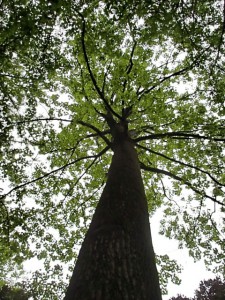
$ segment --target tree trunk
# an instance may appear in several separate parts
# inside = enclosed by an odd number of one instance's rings
[[[137,154],[133,144],[127,135],[118,135],[114,142],[114,153],[108,175],[107,182],[97,207],[90,226],[80,251],[76,265],[64,300],[156,300],[160,300],[161,296],[150,231],[149,218],[146,199]]]

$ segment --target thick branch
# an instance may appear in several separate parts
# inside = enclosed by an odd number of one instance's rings
[[[196,170],[209,176],[214,182],[223,187],[225,187],[225,185],[221,183],[216,179],[208,172],[200,168],[187,163],[182,162],[178,160],[174,159],[163,154],[155,151],[143,146],[137,144],[137,148],[138,147],[147,151],[151,153],[155,154],[164,158],[171,161],[187,167],[189,167]]]
[[[130,56],[129,63],[126,69],[126,73],[128,76],[131,71],[133,66],[133,57],[134,53],[137,43],[135,40],[133,47],[132,46],[132,50]]]
[[[98,129],[98,128],[93,125],[82,121],[78,121],[78,123],[91,129],[95,131],[106,143],[111,149],[112,145],[112,144],[104,134],[103,132]]]
[[[132,46],[132,50],[130,56],[130,58],[128,64],[126,68],[126,74],[129,75],[132,70],[134,64],[133,63],[133,57],[134,53],[137,43],[135,40],[133,47]],[[126,78],[123,84],[123,93],[125,92],[127,83],[127,79]]]
[[[187,186],[196,193],[202,196],[211,200],[216,203],[220,204],[221,206],[225,206],[225,204],[224,204],[216,199],[217,198],[212,197],[207,194],[203,192],[202,192],[196,188],[189,182],[185,180],[181,177],[174,174],[168,171],[160,169],[154,167],[146,166],[144,163],[140,162],[140,165],[141,169],[152,172],[165,175],[178,181]]]

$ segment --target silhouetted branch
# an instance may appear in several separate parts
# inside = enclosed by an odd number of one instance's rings
[[[126,73],[128,76],[131,71],[133,66],[133,57],[134,53],[137,43],[138,42],[134,41],[134,46],[133,44],[132,50],[130,56],[129,63],[126,69]]]
[[[47,121],[45,122],[52,121],[57,121],[68,122],[70,123],[74,121],[72,120],[59,118],[55,118],[51,117],[53,118],[41,118],[26,120],[15,122],[11,123],[11,125],[18,125],[26,123],[29,123],[41,121]]]
[[[196,188],[189,182],[185,180],[181,177],[174,174],[168,171],[160,169],[154,167],[146,166],[144,163],[140,162],[140,165],[141,169],[155,173],[160,174],[162,174],[174,179],[178,181],[187,186],[196,193],[202,196],[203,197],[207,198],[211,200],[216,203],[220,204],[221,206],[225,206],[225,204],[221,202],[215,198],[210,196],[207,194],[203,192],[202,192]]]
[[[95,156],[93,160],[90,164],[85,170],[79,177],[76,181],[74,185],[75,187],[77,184],[88,171],[94,164],[99,157],[100,157],[110,149],[110,147],[108,146],[104,148],[100,153]]]
[[[163,181],[160,177],[160,182],[161,182],[164,195],[170,202],[174,202],[176,205],[177,207],[178,205],[179,212],[181,210],[180,207],[175,200],[172,199],[167,195],[165,186]]]
[[[132,50],[130,56],[129,62],[126,68],[126,74],[129,75],[132,70],[133,64],[134,66],[133,61],[133,57],[134,53],[137,43],[135,40],[133,47],[132,46]],[[127,83],[127,79],[126,78],[123,84],[123,92],[125,92],[126,87]]]
[[[98,94],[103,101],[104,104],[107,110],[119,119],[121,119],[120,115],[117,114],[112,108],[104,96],[103,92],[101,90],[98,85],[95,77],[91,69],[88,56],[87,54],[85,42],[86,24],[84,16],[79,12],[78,13],[82,20],[82,29],[81,38],[82,46],[84,57],[87,67],[88,71],[95,89]]]
[[[112,144],[104,134],[103,132],[98,129],[98,128],[91,124],[87,123],[83,121],[78,121],[78,123],[91,129],[95,131],[106,143],[111,149],[112,145]]]
[[[63,166],[49,172],[37,178],[35,178],[22,184],[18,185],[5,194],[1,196],[0,195],[0,200],[4,199],[5,197],[9,195],[13,192],[26,186],[32,184],[45,178],[49,177],[58,172],[78,162],[86,159],[97,158],[104,154],[109,148],[108,146],[102,150],[99,154],[86,156],[78,158],[67,164],[63,165]]]
[[[81,142],[85,139],[96,137],[99,137],[99,134],[97,133],[93,133],[82,137],[78,140],[77,141],[73,147],[67,148],[65,148],[55,149],[48,152],[51,153],[61,151],[68,151],[75,150]],[[103,135],[111,133],[110,132],[110,130],[106,130],[101,132]],[[35,143],[35,145],[39,145],[37,144]]]
[[[221,183],[216,179],[208,172],[200,168],[187,163],[182,162],[178,160],[174,159],[163,154],[155,151],[146,147],[142,146],[138,144],[137,143],[137,147],[138,147],[147,151],[151,153],[155,154],[164,158],[171,161],[187,167],[189,167],[198,171],[207,175],[216,183],[221,186],[225,187],[225,185]]]
[[[219,235],[220,236],[223,238],[223,243],[225,239],[225,237],[221,231],[218,230],[220,229],[218,229],[216,224],[212,218],[212,216],[215,211],[211,213],[213,214],[210,215],[210,221],[213,227],[217,232]]]
[[[142,89],[138,91],[137,92],[138,100],[140,100],[141,99],[143,95],[148,94],[154,89],[162,83],[167,80],[171,79],[173,77],[181,75],[185,73],[186,71],[191,69],[192,67],[193,66],[189,66],[187,67],[186,67],[169,75],[164,77],[161,79],[155,84],[149,88],[147,89]]]
[[[133,140],[136,142],[136,143],[140,141],[151,139],[158,139],[162,138],[169,137],[176,139],[200,139],[214,141],[218,141],[225,142],[225,138],[217,138],[205,136],[197,134],[194,134],[182,131],[178,131],[178,132],[157,133],[148,135],[146,136],[139,137]]]

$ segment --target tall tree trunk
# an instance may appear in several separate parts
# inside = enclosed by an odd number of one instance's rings
[[[137,154],[133,144],[127,135],[118,135],[114,142],[114,153],[108,175],[107,182],[97,207],[90,226],[80,251],[76,265],[64,300],[156,300],[160,300],[161,296],[150,231],[149,219],[146,199]]]

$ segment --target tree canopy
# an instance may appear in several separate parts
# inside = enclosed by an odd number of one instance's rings
[[[171,300],[223,300],[225,296],[225,284],[221,279],[220,277],[216,277],[215,279],[212,279],[201,281],[199,285],[199,288],[195,290],[195,296],[192,298],[188,298],[184,296],[179,295],[176,297],[172,297]]]
[[[0,289],[0,299],[3,300],[28,300],[28,296],[25,291],[20,288],[12,287],[5,285]]]
[[[137,149],[148,201],[150,215],[161,208],[163,212],[160,234],[177,239],[180,247],[187,247],[191,256],[196,260],[203,257],[208,267],[215,266],[215,271],[224,273],[224,198],[225,176],[224,143],[225,139],[224,66],[225,4],[221,1],[205,1],[185,0],[166,1],[156,0],[148,1],[81,1],[11,1],[3,0],[0,5],[1,21],[1,48],[0,78],[1,94],[0,121],[1,195],[0,201],[1,217],[1,265],[6,265],[9,260],[19,264],[28,259],[36,257],[43,262],[46,269],[53,268],[54,279],[57,273],[62,282],[63,266],[74,260],[89,223],[105,181],[112,154],[110,131],[104,117],[110,112],[117,121],[126,116],[129,120],[129,130]],[[165,255],[160,258],[162,285],[170,275],[175,282],[179,281],[173,271],[174,262]]]

